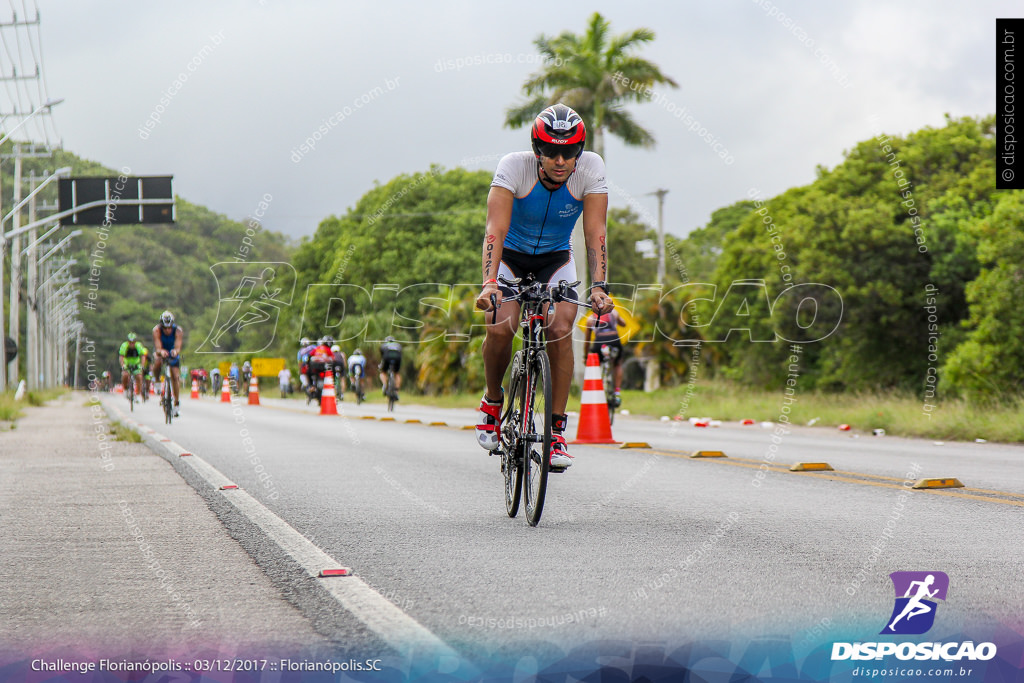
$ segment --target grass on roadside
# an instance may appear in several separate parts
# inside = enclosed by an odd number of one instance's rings
[[[50,401],[54,400],[67,394],[71,391],[65,387],[53,387],[44,389],[27,391],[25,399],[29,405],[36,406],[43,406]]]
[[[13,430],[15,421],[23,416],[22,408],[29,406],[41,406],[70,392],[66,387],[55,387],[47,389],[28,391],[21,400],[15,400],[15,391],[11,390],[0,393],[0,422],[10,422]]]
[[[13,422],[22,416],[21,408],[24,406],[24,402],[14,400],[14,391],[8,391],[0,394],[0,422]]]
[[[114,440],[131,442],[135,443],[139,443],[143,441],[142,435],[118,421],[113,421],[110,423],[109,434],[114,435]]]

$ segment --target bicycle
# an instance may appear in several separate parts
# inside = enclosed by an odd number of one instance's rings
[[[388,399],[388,412],[393,412],[394,405],[398,398],[395,380],[394,369],[389,367],[387,374],[387,378],[385,386],[385,393]]]
[[[600,345],[601,367],[601,376],[607,404],[609,417],[609,425],[613,424],[615,408],[619,406],[619,398],[615,395],[614,372],[614,362],[618,355],[619,350],[615,347],[605,344]]]
[[[161,404],[163,408],[165,417],[165,424],[171,425],[174,414],[174,406],[172,385],[173,379],[169,362],[164,362],[162,366],[162,381]]]
[[[537,526],[542,515],[550,466],[552,434],[552,379],[544,332],[544,307],[562,301],[584,307],[591,304],[568,297],[567,290],[580,284],[561,281],[557,287],[551,289],[528,273],[524,278],[507,279],[501,276],[497,278],[502,284],[519,289],[515,296],[504,298],[503,302],[520,302],[521,306],[519,326],[522,332],[523,347],[513,355],[509,385],[509,402],[501,416],[500,446],[493,452],[501,456],[501,471],[504,476],[506,510],[509,517],[516,517],[522,498],[529,526]],[[497,320],[496,296],[492,295],[492,324]]]
[[[131,369],[125,366],[124,370],[128,373],[128,383],[127,396],[130,406],[130,412],[134,412],[135,394],[135,372]]]
[[[352,389],[356,395],[356,399],[357,405],[361,404],[365,399],[365,395],[363,389],[363,367],[357,364],[351,368],[352,382]]]

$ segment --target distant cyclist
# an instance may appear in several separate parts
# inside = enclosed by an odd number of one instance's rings
[[[183,328],[176,325],[174,315],[169,311],[164,311],[161,316],[158,325],[153,328],[154,360],[153,373],[155,377],[161,377],[163,359],[166,359],[171,372],[174,403],[174,416],[179,417],[179,391],[180,381],[181,349],[183,341]]]
[[[331,346],[333,358],[333,365],[336,387],[335,387],[338,400],[344,400],[344,390],[346,385],[347,357],[337,344]]]
[[[129,379],[133,382],[135,395],[140,396],[143,390],[141,380],[143,360],[148,354],[147,349],[138,341],[134,332],[129,332],[126,341],[121,344],[119,351],[119,362],[122,369],[122,386],[127,392]]]
[[[303,393],[307,393],[308,381],[308,360],[309,356],[316,345],[312,343],[309,338],[304,337],[300,340],[300,344],[297,356],[297,360],[299,364],[299,374],[300,382]]]
[[[382,387],[382,391],[386,396],[386,376],[389,369],[394,371],[395,382],[396,400],[397,400],[397,392],[401,387],[401,380],[400,371],[402,355],[402,345],[392,336],[387,336],[380,348],[381,354],[381,359],[379,376]]]
[[[252,369],[250,361],[247,360],[243,362],[240,372],[241,390],[247,393],[252,376]]]
[[[207,393],[208,376],[207,371],[203,368],[194,368],[190,370],[190,377],[192,381],[196,383],[198,390],[202,395]]]
[[[360,349],[356,348],[348,358],[348,367],[350,380],[352,384],[353,389],[357,391],[357,394],[362,394],[361,388],[358,388],[355,382],[357,368],[360,376],[365,378],[366,366],[366,359],[363,355]]]
[[[325,372],[331,371],[331,367],[333,363],[333,353],[331,350],[331,345],[333,341],[332,337],[324,336],[319,339],[316,345],[308,355],[308,368],[309,386],[311,391],[317,393],[322,392]]]
[[[232,393],[238,395],[239,389],[240,369],[236,362],[231,362],[228,373],[229,386],[231,387]]]
[[[586,333],[585,344],[588,349],[588,353],[596,353],[601,357],[603,345],[608,347],[609,357],[613,367],[615,407],[621,405],[620,393],[622,376],[622,361],[623,349],[618,328],[627,326],[625,322],[614,308],[609,312],[600,316],[591,312],[586,321]]]

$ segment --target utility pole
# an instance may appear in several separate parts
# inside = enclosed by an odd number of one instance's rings
[[[665,246],[663,213],[664,197],[670,191],[666,189],[660,189],[647,194],[658,197],[658,222],[657,226],[658,244],[658,256],[657,281],[659,285],[664,285],[666,272]],[[645,364],[645,380],[644,391],[650,393],[660,388],[660,368],[654,357],[650,357]]]
[[[26,295],[27,315],[26,344],[26,372],[29,389],[40,389],[41,385],[39,368],[38,335],[38,304],[36,291],[38,276],[38,265],[36,259],[36,230],[34,229],[28,233],[27,268]],[[35,195],[30,198],[28,219],[30,224],[36,222],[36,206]],[[32,175],[28,179],[34,191],[37,182],[45,178]]]
[[[670,191],[666,189],[660,189],[647,194],[657,196],[658,200],[658,222],[657,226],[658,242],[658,266],[657,277],[658,283],[663,285],[665,280],[666,263],[665,258],[665,245],[664,232],[663,213],[664,197]]]
[[[20,318],[19,301],[21,270],[21,244],[20,235],[15,235],[11,244],[11,261],[10,304],[10,321],[8,327],[10,336],[18,343],[20,338]],[[14,174],[13,203],[16,207],[21,201],[22,147],[20,144],[14,143],[14,152],[15,167]],[[17,385],[19,377],[18,362],[10,364],[10,380],[11,386]],[[20,225],[20,210],[16,210],[12,218],[12,227],[16,230]],[[20,350],[24,357],[24,349]],[[3,229],[2,223],[0,229]]]
[[[6,48],[6,60],[0,60],[0,82],[4,83],[5,91],[10,98],[9,105],[12,111],[0,111],[0,121],[6,123],[9,118],[16,122],[13,126],[3,126],[6,130],[0,139],[0,146],[20,128],[40,113],[50,114],[51,107],[63,101],[48,99],[37,107],[32,104],[33,94],[45,96],[45,85],[35,46],[40,43],[40,15],[37,7],[34,19],[30,17],[19,18],[15,11],[10,21],[0,22],[0,41]],[[18,294],[20,290],[21,268],[20,237],[15,236],[13,242],[11,284],[11,337],[19,343],[20,312],[18,308]],[[0,292],[0,391],[6,390],[9,368],[14,383],[18,377],[18,367],[16,363],[9,365],[5,349],[5,333],[4,298]],[[16,204],[21,196],[20,176],[21,170],[20,146],[16,144],[14,157],[16,161],[14,195]],[[4,226],[0,222],[0,286],[3,281],[3,257],[7,246]],[[40,130],[45,141],[43,146],[49,151],[50,138],[44,123]],[[14,56],[30,54],[33,60],[26,63]],[[27,34],[30,45],[23,45],[22,34]],[[26,65],[34,63],[34,69],[26,69]],[[15,215],[15,226],[20,220],[20,215]],[[34,42],[32,37],[33,31],[36,37]]]

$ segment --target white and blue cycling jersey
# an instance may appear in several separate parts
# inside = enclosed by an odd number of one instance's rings
[[[360,369],[362,374],[365,375],[366,358],[361,355],[354,355],[349,356],[348,365],[349,373],[354,375],[354,370],[357,365]]]
[[[571,232],[583,209],[583,197],[588,194],[608,194],[603,160],[597,153],[585,151],[577,161],[575,170],[559,188],[549,191],[538,178],[538,161],[532,151],[509,153],[499,161],[491,186],[509,189],[514,195],[510,227],[503,244],[504,248],[528,254],[541,254],[570,249]]]

